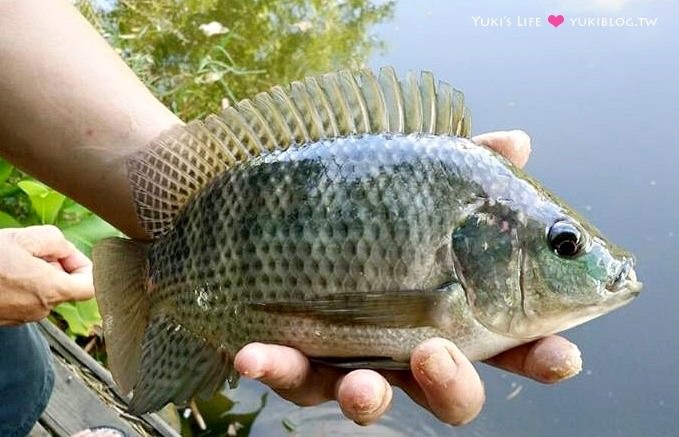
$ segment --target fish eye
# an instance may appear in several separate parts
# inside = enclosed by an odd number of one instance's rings
[[[552,225],[548,232],[548,241],[554,253],[560,256],[569,258],[577,256],[581,251],[583,247],[583,237],[582,233],[576,225],[567,221],[558,221]]]

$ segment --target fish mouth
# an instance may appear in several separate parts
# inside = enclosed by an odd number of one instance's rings
[[[624,291],[626,291],[634,296],[638,295],[642,289],[643,285],[637,278],[634,268],[635,262],[634,258],[630,258],[625,260],[624,260],[613,281],[606,285],[606,290],[612,293],[618,294]]]

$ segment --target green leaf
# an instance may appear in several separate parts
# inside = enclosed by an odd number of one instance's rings
[[[52,310],[60,315],[66,322],[71,333],[86,337],[94,334],[94,328],[101,325],[101,317],[97,305],[96,300],[93,298],[88,300],[72,303],[68,302],[59,305]]]
[[[12,173],[14,169],[15,168],[6,161],[1,159],[0,160],[0,185],[4,183],[9,177]]]
[[[18,193],[22,193],[20,189],[14,185],[5,182],[5,183],[0,184],[0,198],[3,198],[13,196]]]
[[[82,217],[92,214],[88,209],[69,198],[66,198],[64,204],[62,208],[62,213],[65,214]]]
[[[67,228],[84,220],[93,215],[93,213],[86,208],[69,198],[66,198],[62,206],[60,214],[56,223],[57,226],[62,229]]]
[[[91,253],[92,248],[96,242],[104,238],[118,236],[122,236],[122,233],[102,219],[97,216],[93,215],[84,219],[76,224],[62,229],[66,237],[70,241],[82,252],[89,257]]]
[[[260,406],[253,411],[248,413],[228,413],[234,405],[234,402],[228,398],[222,393],[218,392],[211,399],[207,400],[196,399],[196,404],[207,426],[207,430],[201,430],[197,425],[194,418],[189,423],[192,434],[197,437],[215,437],[229,435],[233,435],[237,437],[246,437],[250,434],[250,430],[255,420],[266,405],[268,393],[264,393],[260,399]]]
[[[40,219],[42,224],[52,224],[54,223],[65,200],[65,196],[60,193],[37,181],[29,180],[24,180],[17,183],[18,187],[27,194],[30,200],[32,206]]]
[[[20,223],[14,218],[10,215],[2,211],[0,211],[0,228],[22,227],[21,223]]]

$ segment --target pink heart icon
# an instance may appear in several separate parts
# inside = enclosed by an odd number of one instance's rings
[[[548,20],[548,22],[556,28],[557,27],[561,25],[564,21],[565,20],[563,15],[549,15]]]

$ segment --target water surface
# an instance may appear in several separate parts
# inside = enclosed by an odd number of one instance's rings
[[[594,1],[437,1],[399,2],[394,19],[376,29],[376,35],[388,43],[385,52],[372,58],[369,66],[394,65],[401,74],[408,70],[428,69],[464,91],[473,113],[474,132],[522,128],[533,137],[533,152],[527,170],[584,214],[612,240],[634,252],[638,259],[638,274],[645,284],[645,292],[629,306],[565,334],[583,350],[584,370],[580,376],[557,386],[546,386],[478,364],[486,385],[488,401],[480,418],[471,425],[458,429],[440,424],[399,392],[390,415],[374,427],[362,428],[342,419],[334,402],[312,409],[301,409],[270,395],[269,406],[254,424],[253,435],[286,435],[281,420],[294,424],[299,435],[395,435],[524,436],[674,436],[679,422],[679,383],[676,369],[679,356],[679,190],[679,137],[676,132],[679,95],[677,49],[679,45],[679,4],[667,1],[600,0]],[[260,384],[244,382],[236,397],[244,410],[259,404]],[[637,26],[610,27],[595,19],[626,19]],[[546,21],[549,14],[563,14],[565,22],[556,29]],[[654,25],[640,25],[640,18],[658,19]],[[505,25],[491,27],[494,18]]]

